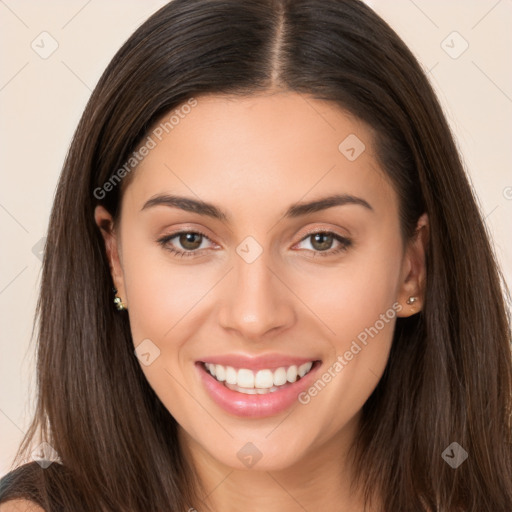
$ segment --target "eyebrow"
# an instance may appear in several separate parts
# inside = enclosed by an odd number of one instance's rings
[[[195,213],[213,218],[225,222],[230,222],[230,215],[215,205],[204,201],[175,195],[160,194],[148,199],[140,211],[153,207],[162,205],[181,209],[185,211]],[[337,206],[352,205],[359,205],[373,212],[375,211],[370,204],[362,198],[347,194],[336,194],[305,203],[294,203],[285,211],[284,218],[295,218],[313,213]]]

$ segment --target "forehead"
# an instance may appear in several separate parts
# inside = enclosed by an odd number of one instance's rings
[[[291,92],[249,96],[210,95],[197,97],[195,106],[180,111],[179,107],[163,116],[148,132],[153,147],[138,165],[128,188],[129,197],[140,206],[152,195],[167,192],[185,193],[190,196],[226,201],[252,212],[262,201],[278,204],[313,198],[334,192],[363,195],[377,202],[395,200],[392,188],[378,164],[374,153],[373,130],[334,103]]]

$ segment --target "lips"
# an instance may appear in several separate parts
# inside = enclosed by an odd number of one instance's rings
[[[297,402],[298,395],[314,382],[318,369],[321,365],[321,361],[317,359],[286,357],[274,354],[255,358],[234,355],[208,358],[204,361],[198,361],[195,365],[202,384],[211,399],[219,406],[227,412],[240,417],[262,417],[275,415],[287,409]],[[286,380],[284,384],[280,384],[283,379],[283,369],[286,369],[286,376],[290,368],[291,381]],[[211,372],[212,367],[215,374],[219,367],[223,381],[219,381]],[[278,386],[273,380],[277,372]],[[226,382],[226,374],[229,374],[229,382]],[[271,386],[269,372],[273,377]],[[301,375],[297,372],[302,365]],[[236,374],[236,383],[233,382]],[[230,366],[231,370],[227,371]]]

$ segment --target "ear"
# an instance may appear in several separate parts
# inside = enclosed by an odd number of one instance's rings
[[[428,216],[425,212],[419,219],[416,228],[415,234],[407,246],[403,262],[397,301],[402,305],[402,309],[396,315],[400,317],[407,317],[416,313],[422,309],[424,303],[424,299],[426,282],[426,256],[429,240],[429,221]],[[410,304],[406,301],[411,297],[415,297],[417,299]]]
[[[94,215],[96,224],[99,228],[104,240],[105,244],[106,255],[109,262],[110,270],[113,282],[117,292],[117,296],[121,297],[123,303],[127,306],[124,280],[124,276],[121,263],[121,256],[119,237],[114,228],[114,224],[112,216],[103,206],[98,205],[95,209]]]

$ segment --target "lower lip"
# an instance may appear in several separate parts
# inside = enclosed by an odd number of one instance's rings
[[[246,394],[231,390],[211,376],[200,362],[196,363],[201,379],[208,393],[215,403],[227,412],[237,416],[258,418],[275,415],[291,407],[294,403],[298,401],[298,395],[310,386],[320,365],[320,361],[316,361],[310,371],[303,377],[293,383],[275,391],[260,395],[256,394],[252,395]]]

